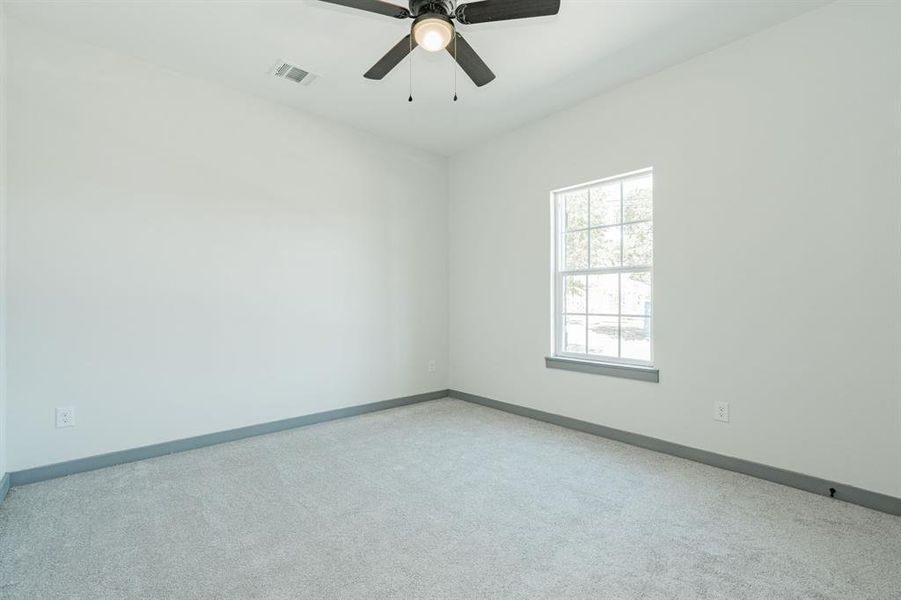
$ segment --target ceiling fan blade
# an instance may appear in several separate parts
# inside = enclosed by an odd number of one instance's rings
[[[463,4],[457,7],[455,14],[458,21],[463,24],[473,24],[497,21],[555,15],[560,11],[560,0],[483,0],[478,2]]]
[[[495,79],[495,75],[463,37],[457,32],[456,40],[451,42],[446,49],[478,87],[483,86]]]
[[[368,79],[381,80],[409,54],[412,49],[417,47],[417,42],[408,35],[403,38],[391,49],[374,65],[363,76]]]
[[[405,19],[411,17],[410,13],[406,8],[378,0],[320,0],[328,3],[340,5],[400,19]]]

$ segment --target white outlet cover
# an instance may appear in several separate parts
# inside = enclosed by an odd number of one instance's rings
[[[729,406],[728,402],[716,402],[714,408],[714,419],[718,421],[725,422],[729,422]]]
[[[74,407],[56,407],[56,427],[59,428],[74,427],[75,423],[75,411]]]

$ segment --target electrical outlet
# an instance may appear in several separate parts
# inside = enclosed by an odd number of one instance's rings
[[[56,407],[56,427],[60,428],[75,427],[75,412],[74,407]]]
[[[436,361],[431,359],[428,363],[428,372],[435,372],[437,368]]]
[[[714,408],[714,419],[718,421],[725,422],[729,422],[729,406],[728,402],[716,402]]]

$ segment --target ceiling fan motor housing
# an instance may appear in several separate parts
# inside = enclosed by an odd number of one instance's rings
[[[456,1],[452,0],[409,0],[410,12],[412,16],[417,18],[429,14],[439,15],[448,17],[454,13]]]

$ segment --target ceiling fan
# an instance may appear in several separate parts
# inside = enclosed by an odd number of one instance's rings
[[[481,87],[495,79],[495,75],[457,30],[452,21],[466,25],[497,21],[554,15],[559,12],[560,0],[482,0],[457,6],[455,0],[409,0],[409,9],[379,0],[320,0],[327,2],[380,14],[398,19],[414,19],[410,33],[402,39],[365,73],[364,78],[381,80],[416,47],[420,46],[431,53],[446,49],[477,86]]]

